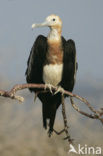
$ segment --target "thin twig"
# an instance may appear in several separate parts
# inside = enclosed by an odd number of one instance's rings
[[[73,142],[73,138],[72,140],[69,134],[68,129],[70,127],[68,127],[66,114],[65,107],[64,99],[64,95],[61,95],[62,101],[62,112],[64,123],[64,130],[66,134],[66,138],[63,139],[68,139],[68,142],[71,143]]]
[[[62,134],[65,130],[66,129],[63,129],[60,131],[59,132],[54,129],[53,128],[53,132],[54,132],[58,135]]]
[[[96,114],[90,114],[80,110],[75,104],[72,97],[70,97],[70,100],[73,107],[76,111],[85,116],[93,119],[99,119],[103,125],[103,118],[100,118],[101,115],[103,115],[102,112],[99,111],[98,114],[94,113]],[[100,114],[100,116],[98,116],[99,112]],[[96,112],[97,112],[97,111],[96,110]]]

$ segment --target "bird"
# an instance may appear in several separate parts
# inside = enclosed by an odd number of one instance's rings
[[[34,88],[29,88],[30,91],[35,93],[35,95],[38,91],[39,95],[38,93],[37,95],[40,100],[42,104],[42,110],[43,126],[46,130],[48,126],[49,128],[48,132],[50,137],[52,135],[56,114],[57,110],[61,104],[61,94],[59,91],[60,89],[65,90],[72,92],[74,87],[78,65],[76,57],[76,48],[75,43],[72,39],[66,40],[62,35],[62,21],[60,17],[57,15],[53,14],[49,16],[48,16],[43,23],[40,23],[32,24],[32,29],[39,27],[49,27],[50,29],[49,33],[48,33],[47,37],[43,35],[38,35],[31,49],[29,57],[27,63],[27,68],[25,74],[27,83],[46,84],[50,89],[53,85],[54,86],[58,88],[58,92],[54,93],[50,92],[44,92],[46,93],[40,92],[41,90],[42,89]]]

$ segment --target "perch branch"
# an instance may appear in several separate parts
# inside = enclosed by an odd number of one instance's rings
[[[71,93],[71,92],[64,90],[62,93],[62,89],[60,92],[63,94],[71,96],[70,97],[71,103],[74,109],[80,113],[81,114],[93,119],[99,119],[103,125],[103,109],[102,107],[99,111],[95,110],[85,98],[79,96],[79,95]],[[46,87],[46,91],[49,91],[49,87],[45,86],[45,84],[18,84],[16,85],[9,91],[0,90],[0,96],[2,96],[7,97],[12,99],[16,99],[22,102],[23,102],[24,98],[20,96],[17,96],[15,95],[17,91],[22,90],[28,88],[35,88],[44,89],[44,91]],[[85,112],[79,110],[79,109],[74,103],[72,97],[74,97],[83,102],[90,110],[93,114],[89,114]],[[51,89],[54,91],[57,91],[58,88],[53,86],[52,87]]]

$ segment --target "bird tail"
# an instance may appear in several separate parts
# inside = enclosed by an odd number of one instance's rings
[[[47,119],[49,119],[49,126],[48,124],[49,128],[49,130],[48,133],[50,137],[53,131],[53,128],[56,114],[57,107],[55,103],[51,104],[50,102],[50,105],[48,104],[43,103],[43,107],[42,112],[43,110],[43,126],[46,130],[47,128]]]

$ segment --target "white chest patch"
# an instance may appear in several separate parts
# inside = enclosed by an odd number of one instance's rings
[[[63,64],[54,64],[56,65],[51,64],[49,65],[45,65],[43,68],[43,81],[47,84],[51,84],[55,86],[57,86],[59,82],[60,82],[62,78]]]

